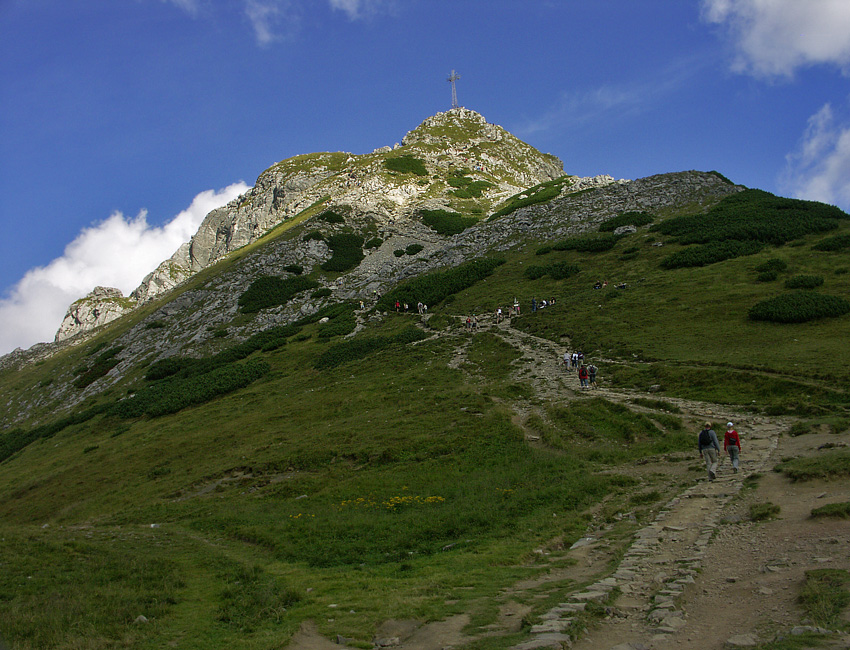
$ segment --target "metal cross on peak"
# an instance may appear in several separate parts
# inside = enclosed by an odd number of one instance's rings
[[[457,99],[456,87],[455,82],[461,78],[453,69],[451,75],[446,80],[452,84],[452,109],[459,108],[459,105]]]

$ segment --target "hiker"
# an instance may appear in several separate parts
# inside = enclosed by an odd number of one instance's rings
[[[533,313],[537,311],[537,303],[536,298],[533,297],[531,301],[531,307],[532,313]]]
[[[740,447],[741,449],[739,434],[734,430],[732,422],[728,422],[726,432],[724,436],[724,451],[728,454],[732,464],[733,472],[737,474],[739,467]]]
[[[570,355],[568,351],[565,351],[563,355],[563,364],[567,372],[571,371],[570,362]]]
[[[579,367],[578,376],[580,380],[580,385],[582,390],[588,389],[588,371],[585,365],[583,364]]]
[[[588,377],[590,386],[594,388],[598,388],[596,381],[596,377],[598,369],[595,365],[591,363],[588,367]]]
[[[698,440],[699,451],[705,461],[710,482],[716,478],[718,462],[718,456],[720,451],[719,444],[716,434],[711,428],[711,422],[705,422],[703,430],[699,433]]]

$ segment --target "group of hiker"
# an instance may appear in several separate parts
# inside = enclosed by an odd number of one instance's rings
[[[718,463],[721,452],[718,438],[712,427],[711,422],[706,422],[698,437],[698,445],[699,451],[705,462],[708,474],[709,481],[715,480],[717,476]],[[741,446],[740,437],[732,422],[728,422],[724,437],[723,452],[729,455],[734,474],[738,472]]]
[[[573,352],[565,352],[563,356],[563,364],[567,372],[577,371],[581,390],[588,390],[592,388],[598,388],[597,379],[598,368],[592,363],[585,365],[583,352],[579,351]]]

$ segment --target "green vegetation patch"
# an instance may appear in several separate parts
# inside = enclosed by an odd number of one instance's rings
[[[479,281],[489,276],[499,266],[504,264],[504,260],[493,258],[483,258],[466,263],[447,271],[437,272],[418,277],[402,284],[380,298],[378,305],[379,309],[388,310],[392,309],[396,301],[413,305],[421,302],[429,306],[433,306],[450,296],[470,287]]]
[[[783,473],[793,481],[803,481],[817,479],[824,479],[829,480],[850,477],[850,452],[844,451],[829,451],[816,457],[803,457],[781,462],[774,469],[779,472]]]
[[[841,209],[823,203],[778,197],[762,190],[750,189],[728,196],[704,214],[688,215],[669,219],[653,226],[651,230],[673,237],[681,244],[703,244],[720,241],[754,241],[777,246],[810,234],[827,231],[837,228],[840,222],[849,218]]]
[[[365,242],[364,247],[366,249],[370,249],[379,248],[383,242],[382,238],[374,237]]]
[[[539,184],[515,195],[508,199],[502,207],[491,215],[490,219],[492,219],[509,214],[514,211],[521,208],[546,202],[558,197],[565,185],[573,183],[572,177],[567,176],[563,176],[556,179]]]
[[[396,335],[390,336],[359,337],[332,346],[322,353],[314,363],[314,367],[319,370],[333,368],[341,364],[359,360],[365,358],[378,351],[394,345],[402,345],[426,338],[427,334],[413,326]]]
[[[749,514],[751,521],[763,521],[777,517],[780,511],[780,507],[770,502],[750,504]]]
[[[702,245],[689,246],[662,259],[660,266],[666,269],[672,269],[704,266],[730,259],[757,253],[763,248],[764,244],[758,241],[746,240],[740,241],[730,240],[715,241]]]
[[[755,267],[755,271],[760,273],[771,272],[775,272],[777,273],[787,271],[788,265],[786,261],[776,258],[770,258],[761,264]]]
[[[823,318],[842,316],[850,311],[850,302],[837,296],[826,295],[808,291],[801,291],[782,295],[759,302],[748,310],[748,317],[752,320],[766,321],[780,323],[801,323]]]
[[[599,232],[612,232],[619,227],[632,225],[637,227],[650,224],[654,222],[654,216],[646,212],[638,211],[628,211],[620,214],[603,222],[599,227]]]
[[[548,275],[555,280],[562,280],[570,277],[580,272],[579,267],[565,262],[557,262],[549,265],[532,265],[527,267],[523,273],[527,279],[534,280]]]
[[[813,250],[829,252],[836,252],[850,249],[850,234],[842,234],[827,238],[812,246]]]
[[[822,286],[824,282],[824,278],[822,276],[812,275],[796,275],[786,280],[785,285],[786,289],[813,289]]]
[[[364,241],[363,237],[359,235],[348,233],[333,235],[327,238],[328,245],[332,251],[332,257],[321,265],[322,270],[333,272],[342,272],[347,271],[355,267],[364,259],[365,255],[362,249]]]
[[[73,385],[77,388],[81,389],[86,387],[98,379],[106,375],[109,371],[120,363],[120,359],[116,358],[119,353],[123,350],[123,346],[117,346],[105,351],[96,357],[93,362],[89,365],[78,368],[79,377],[73,381]]]
[[[599,235],[589,235],[570,238],[551,244],[554,250],[562,251],[573,250],[579,252],[590,252],[597,253],[606,251],[612,249],[621,238],[621,236],[607,233]]]
[[[345,222],[345,218],[340,214],[336,212],[331,210],[327,210],[318,215],[316,219],[326,222],[330,224],[339,224]]]
[[[253,281],[247,290],[237,299],[242,313],[256,313],[263,309],[285,304],[300,292],[320,287],[319,283],[302,276],[289,277],[284,279],[277,276],[263,276]]]
[[[461,214],[444,210],[424,210],[420,212],[422,221],[426,225],[439,234],[446,236],[458,234],[478,222],[477,218],[471,217],[463,217]]]
[[[482,180],[475,180],[471,177],[466,175],[470,170],[455,171],[447,180],[447,184],[457,189],[449,193],[459,198],[469,199],[472,198],[479,198],[485,190],[494,187],[492,183]]]
[[[844,626],[842,619],[843,612],[850,604],[850,574],[847,570],[839,569],[814,569],[806,571],[806,579],[800,594],[800,602],[808,616],[815,625],[831,629]]]
[[[811,511],[811,518],[829,518],[850,519],[850,502],[842,502],[829,504],[816,508]]]
[[[4,640],[16,648],[106,648],[135,646],[151,634],[157,621],[166,620],[179,600],[186,583],[181,567],[169,558],[167,548],[158,548],[162,543],[161,536],[139,530],[130,535],[116,532],[113,545],[86,538],[82,531],[55,532],[51,536],[6,528],[0,546],[0,564],[3,568],[3,591],[0,624]],[[145,615],[151,625],[132,625],[140,613]]]
[[[390,158],[384,161],[384,166],[387,170],[402,173],[411,173],[420,176],[427,176],[428,172],[423,160],[409,155],[402,155]]]

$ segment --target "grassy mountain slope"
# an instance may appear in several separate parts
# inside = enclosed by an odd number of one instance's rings
[[[657,476],[639,484],[624,468],[649,460],[675,462],[692,451],[692,423],[670,413],[647,413],[627,403],[575,393],[564,386],[543,394],[529,373],[558,359],[527,353],[487,319],[519,298],[522,313],[509,327],[583,352],[599,366],[603,387],[646,389],[655,384],[654,398],[680,396],[746,407],[756,413],[793,413],[815,418],[848,418],[847,314],[796,323],[751,321],[747,311],[760,301],[795,292],[784,285],[801,275],[823,278],[815,293],[845,299],[850,293],[850,270],[842,238],[850,234],[848,216],[815,206],[744,193],[741,199],[651,215],[651,222],[606,243],[595,225],[577,237],[519,240],[511,249],[479,252],[505,261],[482,279],[429,305],[429,317],[367,309],[356,314],[359,330],[349,338],[332,333],[353,314],[343,308],[326,324],[306,321],[249,350],[250,337],[231,338],[238,324],[267,322],[268,310],[213,325],[224,334],[183,347],[208,360],[157,380],[144,379],[163,344],[154,309],[132,317],[150,347],[117,381],[74,389],[89,397],[70,410],[79,417],[48,427],[69,414],[50,391],[131,352],[115,343],[132,325],[120,321],[86,344],[25,368],[0,372],[0,389],[11,418],[0,440],[8,452],[0,463],[0,629],[14,648],[281,647],[307,619],[329,638],[339,635],[367,648],[380,623],[389,619],[436,619],[465,611],[473,628],[483,630],[496,618],[496,597],[506,585],[548,573],[593,519],[614,527],[624,538],[676,486]],[[748,254],[697,267],[663,268],[664,259],[697,244],[659,226],[694,212],[728,223],[728,204],[779,219],[793,209],[792,221],[815,224],[783,241],[777,239]],[[160,416],[129,417],[120,409],[153,385],[183,398],[198,377],[205,387],[223,379],[216,371],[263,363],[263,375],[245,386]],[[199,315],[224,273],[210,268],[183,293]],[[521,632],[481,643],[483,647],[504,647],[523,638]],[[275,240],[271,238],[236,257],[248,264]],[[477,313],[489,331],[469,333],[462,321]],[[555,298],[554,305],[530,314],[530,298]],[[556,208],[544,202],[528,208],[527,219]],[[530,596],[529,606],[543,611],[553,602]],[[772,259],[775,278],[759,277]],[[338,363],[318,363],[333,348]],[[731,240],[715,233],[708,242]],[[617,515],[631,510],[635,522]]]

